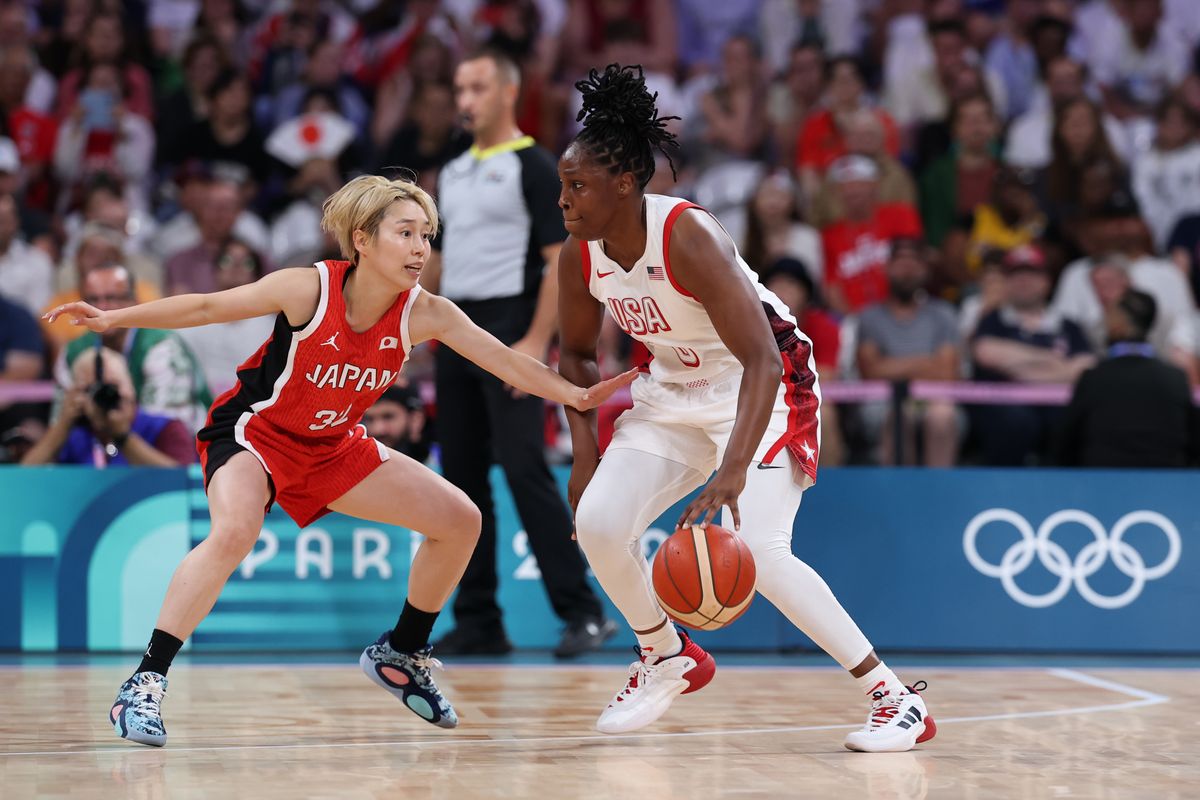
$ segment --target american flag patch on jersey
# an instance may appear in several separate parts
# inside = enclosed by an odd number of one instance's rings
[[[661,281],[665,280],[665,270],[663,266],[648,265],[646,268],[649,279]]]

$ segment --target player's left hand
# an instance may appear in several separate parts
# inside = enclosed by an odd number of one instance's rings
[[[75,301],[57,307],[43,315],[41,318],[52,324],[61,316],[69,317],[72,325],[85,327],[96,333],[104,333],[112,326],[107,312],[102,311],[87,303],[80,301]]]
[[[746,470],[731,470],[723,467],[718,470],[699,495],[688,504],[678,521],[678,528],[687,529],[693,525],[706,527],[710,520],[717,520],[723,506],[728,506],[731,512],[735,531],[740,529],[740,514],[737,502],[746,484]]]
[[[635,368],[586,388],[578,387],[573,391],[569,405],[580,411],[587,411],[597,407],[605,402],[618,390],[631,384],[639,376],[639,370]]]

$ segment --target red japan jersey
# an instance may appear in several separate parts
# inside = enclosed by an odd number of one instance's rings
[[[396,381],[412,347],[407,325],[419,286],[404,292],[369,330],[356,334],[347,323],[344,286],[352,267],[348,261],[326,261],[315,264],[320,276],[320,295],[314,318],[302,327],[292,327],[283,313],[278,315],[272,337],[238,369],[238,383],[214,402],[206,428],[199,435],[202,440],[211,440],[232,432],[237,442],[263,460],[257,446],[296,454],[301,459],[339,448],[348,437],[363,434],[355,428],[366,410]]]

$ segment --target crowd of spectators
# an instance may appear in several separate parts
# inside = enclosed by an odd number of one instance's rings
[[[46,307],[77,297],[107,308],[180,292],[209,292],[250,282],[270,270],[338,255],[318,227],[322,199],[356,173],[408,171],[432,192],[440,168],[471,145],[455,110],[454,65],[478,46],[498,47],[521,66],[518,125],[556,154],[577,130],[575,81],[608,62],[639,63],[681,139],[677,180],[660,168],[649,191],[687,196],[716,213],[755,270],[789,303],[813,338],[823,382],[857,379],[1073,383],[1113,358],[1154,358],[1194,385],[1200,375],[1200,16],[1191,0],[262,0],[0,0],[0,383],[52,378],[62,389],[52,408],[0,398],[0,459],[66,461],[103,453],[111,436],[80,382],[95,381],[97,339],[66,323],[38,324]],[[825,460],[836,464],[904,460],[931,465],[1083,463],[1063,443],[1080,439],[1077,408],[961,405],[940,399],[887,406],[827,404]],[[142,464],[180,461],[173,421],[194,433],[212,396],[230,387],[234,368],[268,334],[270,319],[183,333],[121,332],[102,339],[117,357],[119,436],[138,436]],[[1143,296],[1153,301],[1152,323],[1133,352],[1114,339],[1113,317]],[[606,330],[606,371],[638,358],[638,349]],[[426,413],[408,393],[389,410],[423,424]],[[426,382],[429,359],[415,358],[407,379]],[[424,454],[429,437],[414,429],[409,435]]]

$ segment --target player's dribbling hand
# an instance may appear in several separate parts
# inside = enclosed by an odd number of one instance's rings
[[[717,519],[723,506],[728,506],[732,514],[734,530],[740,530],[740,514],[737,501],[745,487],[746,480],[745,471],[727,470],[723,468],[718,470],[699,495],[690,502],[684,510],[678,522],[678,528],[686,529],[693,525],[704,527],[712,520]]]
[[[65,316],[69,317],[72,325],[86,327],[90,330],[99,333],[106,332],[111,326],[107,312],[98,309],[82,301],[77,301],[58,306],[41,317],[48,322],[52,323],[60,317]]]
[[[640,372],[635,368],[586,388],[576,387],[569,405],[580,411],[587,411],[597,407],[610,398],[616,391],[629,385],[637,378]]]

